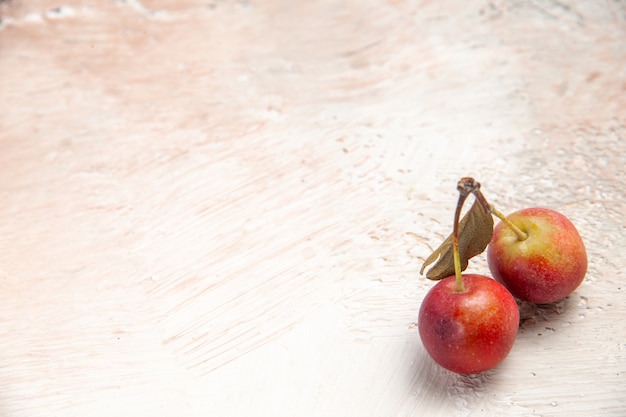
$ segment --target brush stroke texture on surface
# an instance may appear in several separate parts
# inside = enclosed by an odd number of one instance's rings
[[[626,326],[624,316],[626,115],[626,3],[619,1],[475,1],[462,4],[449,1],[179,1],[6,1],[0,3],[0,197],[0,414],[4,416],[246,416],[623,416],[626,411]],[[536,204],[558,209],[577,225],[589,250],[590,264],[585,283],[567,299],[552,306],[522,306],[523,321],[517,343],[503,365],[479,376],[461,377],[440,369],[426,356],[415,327],[420,301],[433,284],[417,273],[423,261],[451,230],[457,179],[470,175],[481,181],[485,195],[505,213]],[[469,261],[472,272],[488,273],[484,256]]]

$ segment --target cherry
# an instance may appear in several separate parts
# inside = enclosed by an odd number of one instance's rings
[[[575,226],[563,215],[553,210],[542,208],[527,208],[513,213],[496,226],[488,251],[488,263],[494,278],[506,286],[513,295],[522,300],[534,303],[546,304],[561,300],[574,291],[582,282],[587,270],[587,256],[584,244]]]
[[[480,196],[479,191],[480,185],[471,178],[463,178],[458,184],[459,198],[455,213],[451,243],[453,255],[454,275],[441,279],[426,295],[419,310],[418,323],[420,337],[426,350],[436,363],[451,371],[463,374],[479,373],[490,369],[501,363],[511,350],[517,334],[519,323],[519,311],[515,300],[511,294],[503,285],[488,277],[474,274],[462,275],[461,258],[459,247],[459,219],[463,203],[470,193]],[[475,210],[484,210],[478,214],[491,219],[491,210],[488,204],[483,204]],[[491,230],[489,230],[485,244],[491,239]],[[492,222],[487,223],[491,228]]]
[[[439,281],[428,293],[422,303],[419,313],[418,323],[419,333],[423,344],[430,356],[441,366],[456,373],[467,374],[483,372],[496,366],[507,356],[515,341],[519,323],[519,312],[513,296],[498,282],[485,276],[473,274],[462,275],[464,291],[456,291],[456,277],[452,276]]]

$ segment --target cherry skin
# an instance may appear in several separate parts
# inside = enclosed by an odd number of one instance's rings
[[[495,227],[487,255],[489,267],[495,279],[504,284],[515,297],[532,303],[545,304],[559,301],[575,290],[581,283],[587,271],[587,256],[583,242],[575,226],[563,215],[553,210],[542,208],[527,208],[512,214],[506,218],[529,237],[521,241],[511,228],[502,221]]]
[[[485,276],[473,274],[462,275],[465,290],[457,293],[455,276],[448,277],[438,282],[426,295],[420,308],[418,322],[419,333],[424,347],[436,363],[451,371],[462,374],[471,374],[478,373],[491,369],[503,361],[513,346],[519,326],[519,311],[515,300],[506,288],[496,281]]]

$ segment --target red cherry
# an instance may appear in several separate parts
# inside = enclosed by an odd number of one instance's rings
[[[511,214],[507,219],[514,227],[501,222],[496,226],[488,250],[488,263],[494,278],[506,286],[514,296],[529,302],[544,304],[559,301],[575,290],[582,282],[587,270],[587,257],[584,244],[575,226],[563,215],[553,210],[542,208],[527,208]],[[524,236],[521,240],[513,227],[519,228]]]
[[[506,288],[496,281],[485,276],[473,274],[462,275],[465,291],[456,291],[455,275],[438,282],[428,293],[424,299],[419,312],[418,329],[424,346],[431,357],[441,366],[451,371],[462,374],[470,374],[482,372],[491,369],[503,361],[513,346],[519,326],[519,310],[513,297]]]

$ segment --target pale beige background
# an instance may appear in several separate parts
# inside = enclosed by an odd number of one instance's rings
[[[0,416],[615,416],[626,416],[625,230],[626,98],[626,3],[622,1],[404,1],[400,0],[242,1],[98,1],[4,0],[0,9]],[[417,274],[423,260],[451,229],[456,180],[465,175],[475,176],[492,202],[505,212],[536,205],[552,207],[566,214],[578,227],[588,247],[590,262],[586,282],[564,302],[543,308],[523,307],[524,322],[514,349],[501,366],[480,376],[462,377],[444,371],[427,358],[414,325],[422,297],[433,284]],[[472,272],[489,273],[482,255],[470,264]]]

